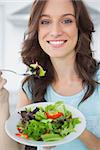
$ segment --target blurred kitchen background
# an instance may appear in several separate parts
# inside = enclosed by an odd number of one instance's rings
[[[31,5],[33,1],[31,0],[0,0],[0,69],[10,69],[14,70],[19,73],[23,73],[26,69],[26,66],[22,64],[20,54],[22,43],[24,36],[24,34],[27,30],[27,26],[30,10],[31,12]],[[94,51],[94,56],[99,62],[100,60],[100,0],[84,0],[86,4],[91,17],[94,23],[95,27],[95,31],[93,38],[93,42],[92,46]],[[9,98],[10,103],[10,107],[11,113],[15,108],[15,106],[18,100],[18,92],[20,88],[21,82],[23,78],[23,77],[15,75],[14,74],[5,72],[3,76],[7,79],[7,83],[5,87],[9,90],[10,94],[10,100]]]

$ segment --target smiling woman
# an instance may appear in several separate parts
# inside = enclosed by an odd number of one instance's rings
[[[43,68],[46,72],[45,76],[39,78],[32,76],[26,77],[22,84],[22,89],[20,93],[20,100],[17,107],[20,107],[31,103],[45,101],[54,102],[62,100],[66,103],[78,108],[85,116],[87,121],[87,125],[86,129],[81,136],[77,139],[69,143],[54,147],[55,150],[64,150],[66,149],[77,150],[77,146],[81,150],[99,150],[100,146],[100,135],[96,133],[98,133],[98,128],[92,127],[92,122],[96,122],[99,118],[100,112],[100,103],[99,99],[100,95],[100,73],[99,64],[93,57],[91,46],[92,39],[92,35],[94,31],[94,26],[90,18],[86,8],[82,0],[46,0],[35,0],[33,4],[29,22],[28,27],[28,31],[25,37],[21,54],[24,65],[25,64],[28,66],[34,62],[38,62]],[[89,120],[90,116],[95,116],[95,120],[92,120],[90,126]],[[37,149],[36,147],[32,147],[29,149]],[[26,147],[27,150],[30,147]],[[94,108],[95,105],[96,111]]]

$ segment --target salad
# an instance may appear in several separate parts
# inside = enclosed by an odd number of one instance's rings
[[[67,108],[62,101],[55,102],[57,103],[47,105],[45,108],[41,106],[35,107],[37,108],[31,107],[25,108],[25,109],[17,113],[22,116],[18,124],[17,125],[17,129],[18,133],[16,133],[16,136],[21,137],[27,139],[29,139],[39,141],[43,141],[47,142],[60,140],[62,139],[66,136],[73,132],[75,132],[75,128],[77,125],[77,124],[81,123],[80,118],[75,117],[74,118],[72,114]]]
[[[39,65],[37,61],[36,63],[32,64],[31,63],[28,69],[31,73],[33,75],[36,77],[39,77],[37,78],[45,76],[46,71],[42,68],[43,67]]]

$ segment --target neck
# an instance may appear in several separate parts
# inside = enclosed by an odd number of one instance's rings
[[[53,65],[55,69],[56,74],[55,75],[55,79],[58,80],[67,80],[71,81],[73,77],[76,77],[77,75],[75,67],[75,56],[71,56],[71,57],[67,59],[63,59],[62,57],[62,59],[54,58],[55,59],[52,58],[51,60]]]

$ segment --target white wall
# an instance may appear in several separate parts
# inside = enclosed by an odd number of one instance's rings
[[[96,32],[94,34],[93,47],[93,48],[95,52],[95,56],[94,56],[99,62],[100,60],[100,23],[99,25],[95,27]]]
[[[5,43],[5,52],[6,50],[4,61],[4,68],[6,68],[14,70],[17,72],[22,73],[24,72],[24,67],[22,63],[21,62],[20,53],[21,49],[21,45],[25,29],[20,27],[14,26],[9,22],[6,22],[6,26],[5,41],[6,45]],[[13,91],[18,89],[21,77],[10,73],[6,73],[6,77],[8,81],[6,87]]]
[[[23,3],[13,3],[9,2],[11,3],[7,3],[0,5],[2,9],[0,9],[1,10],[2,10],[1,14],[3,17],[2,16],[0,20],[1,26],[1,38],[0,36],[1,41],[0,48],[0,67],[14,70],[20,73],[22,73],[24,72],[26,68],[21,62],[20,53],[21,49],[22,41],[24,37],[24,33],[26,29],[26,26],[16,26],[11,22],[8,19],[11,13],[12,13],[23,7],[24,7]],[[7,80],[7,83],[5,87],[10,91],[16,91],[18,90],[20,85],[20,81],[22,80],[22,77],[14,75],[15,74],[5,72],[4,75],[4,76]]]

